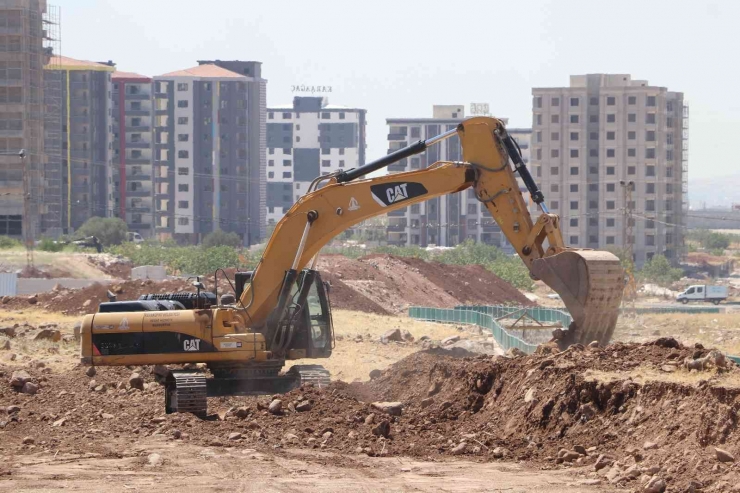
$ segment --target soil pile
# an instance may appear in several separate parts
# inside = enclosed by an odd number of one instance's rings
[[[338,255],[324,255],[320,257],[319,266],[323,276],[332,284],[332,304],[338,308],[379,313],[405,313],[409,306],[451,307],[466,304],[512,304],[529,306],[533,303],[515,288],[481,266],[473,265],[466,266],[450,265],[418,259],[375,254],[357,260]]]
[[[735,457],[740,451],[740,435],[737,431],[740,388],[729,383],[739,381],[740,370],[732,365],[720,374],[715,369],[689,373],[683,366],[684,359],[704,356],[707,350],[684,347],[670,338],[647,344],[614,344],[602,349],[575,347],[561,354],[546,345],[534,356],[495,358],[433,350],[417,353],[395,364],[369,384],[335,383],[323,390],[308,385],[281,396],[209,399],[210,419],[201,420],[189,415],[163,415],[163,391],[149,368],[99,368],[91,378],[82,367],[58,375],[36,362],[26,368],[32,381],[40,387],[35,395],[20,394],[8,384],[15,369],[0,366],[0,424],[5,450],[20,454],[59,450],[116,455],[119,442],[127,443],[141,436],[160,435],[210,446],[321,448],[346,453],[427,457],[465,456],[482,460],[515,460],[535,463],[544,468],[569,468],[596,481],[644,491],[647,484],[668,485],[668,491],[729,491],[740,479]]]
[[[85,288],[75,290],[58,287],[52,291],[31,296],[15,297],[4,297],[1,306],[7,309],[18,309],[36,306],[49,311],[70,315],[83,315],[97,312],[99,304],[109,301],[107,294],[109,290],[116,295],[118,300],[134,300],[143,294],[155,294],[193,290],[191,283],[183,280],[172,280],[157,282],[150,280],[143,281],[128,281],[106,285],[96,283]]]

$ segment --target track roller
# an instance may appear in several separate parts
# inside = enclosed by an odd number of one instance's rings
[[[166,378],[165,387],[165,408],[167,414],[174,413],[184,413],[188,412],[202,418],[207,417],[207,397],[206,378],[204,374],[199,372],[185,371],[171,371]]]

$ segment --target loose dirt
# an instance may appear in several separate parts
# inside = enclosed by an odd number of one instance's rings
[[[707,350],[683,346],[669,338],[642,345],[616,343],[602,349],[575,347],[563,353],[544,345],[536,355],[510,358],[481,356],[465,357],[465,351],[429,350],[415,353],[388,368],[373,382],[349,384],[338,382],[322,390],[307,385],[282,396],[208,399],[212,416],[205,421],[186,414],[163,415],[163,391],[148,368],[100,368],[91,379],[82,367],[60,372],[29,365],[25,368],[41,389],[33,396],[15,392],[7,383],[15,368],[0,365],[0,409],[16,406],[21,409],[1,414],[2,453],[20,457],[37,454],[97,454],[104,458],[132,458],[137,445],[148,439],[206,447],[221,453],[226,449],[271,452],[293,449],[347,455],[410,457],[427,460],[446,460],[454,458],[483,462],[516,461],[526,467],[552,471],[567,469],[587,484],[609,484],[642,492],[648,483],[668,485],[668,491],[730,491],[740,483],[740,472],[733,459],[740,451],[740,435],[737,430],[740,389],[740,369],[734,366],[722,371],[687,372],[682,365],[684,358],[704,355]],[[388,415],[373,406],[373,401],[398,401],[402,409],[399,415]],[[135,390],[126,383],[134,370],[144,376],[145,390]],[[265,409],[272,398],[282,399],[284,411],[273,415]],[[717,447],[729,453],[720,462]],[[292,410],[307,401],[306,412]]]

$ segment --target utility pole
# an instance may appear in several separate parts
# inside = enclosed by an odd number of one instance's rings
[[[624,299],[628,304],[633,313],[636,294],[636,282],[634,276],[634,259],[633,255],[634,237],[634,228],[633,205],[632,195],[635,185],[635,181],[628,181],[620,180],[620,186],[622,187],[624,204],[623,215],[623,236],[624,254],[626,258],[626,282]]]
[[[26,250],[26,266],[29,271],[34,267],[34,246],[33,221],[31,217],[31,205],[30,182],[31,178],[26,161],[26,153],[25,149],[21,149],[18,155],[21,161],[23,181],[23,219],[22,223],[24,243]]]

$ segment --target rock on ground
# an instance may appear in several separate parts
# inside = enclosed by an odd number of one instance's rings
[[[21,389],[25,383],[31,380],[31,376],[27,372],[23,370],[19,370],[12,373],[10,384],[13,387],[17,389]]]
[[[279,399],[275,399],[270,402],[270,403],[268,407],[268,411],[272,414],[280,414],[282,410],[282,401]]]
[[[373,402],[371,405],[373,408],[387,414],[394,416],[399,416],[402,414],[403,404],[400,402]]]

